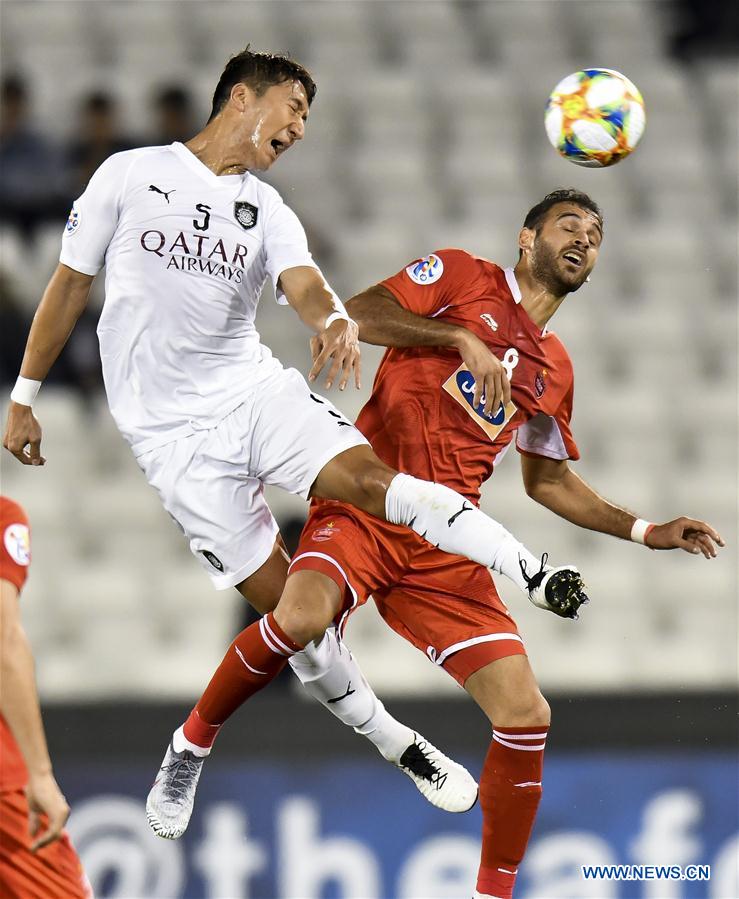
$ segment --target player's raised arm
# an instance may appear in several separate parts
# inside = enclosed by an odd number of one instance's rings
[[[12,394],[3,444],[22,464],[43,465],[46,460],[40,455],[41,428],[32,411],[32,404],[43,380],[58,357],[88,301],[93,276],[82,273],[60,263],[51,278],[33,320],[18,380]]]
[[[476,408],[485,397],[484,413],[488,415],[510,401],[510,383],[502,364],[481,339],[466,328],[413,312],[403,306],[387,288],[379,283],[347,301],[346,309],[359,326],[359,336],[362,341],[376,345],[391,347],[414,347],[429,346],[450,347],[456,349],[475,380],[473,403]]]
[[[525,489],[528,495],[561,517],[579,526],[643,544],[653,549],[681,549],[692,554],[702,553],[706,558],[716,557],[716,547],[725,545],[719,534],[705,522],[683,517],[661,524],[652,524],[613,504],[602,497],[571,469],[567,462],[530,455],[522,455],[522,471]]]
[[[309,375],[310,382],[315,379],[328,361],[333,360],[326,379],[326,387],[330,388],[339,375],[339,389],[343,391],[353,371],[356,387],[360,388],[360,351],[357,325],[349,316],[342,303],[331,290],[318,269],[308,266],[297,266],[283,271],[279,279],[279,287],[304,323],[317,334],[311,341],[313,365]]]

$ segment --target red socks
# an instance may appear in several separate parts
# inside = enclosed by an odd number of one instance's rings
[[[270,613],[241,632],[232,643],[206,689],[182,728],[187,741],[205,748],[211,747],[220,727],[243,702],[266,685],[277,676],[292,655],[303,649],[284,633],[274,619]]]
[[[542,791],[541,786],[544,748],[548,730],[547,726],[534,725],[520,728],[494,727],[493,740],[485,760],[480,781],[480,801],[483,814],[482,852],[477,887],[479,893],[499,899],[512,899],[516,873],[525,851],[532,830]]]

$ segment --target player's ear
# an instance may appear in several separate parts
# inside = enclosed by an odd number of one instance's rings
[[[242,82],[238,82],[231,88],[230,99],[239,113],[244,113],[253,102],[255,95],[252,89]]]
[[[535,230],[524,227],[519,233],[518,244],[520,250],[525,251],[530,250],[533,244],[535,237]]]

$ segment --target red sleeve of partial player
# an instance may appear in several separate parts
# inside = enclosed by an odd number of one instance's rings
[[[431,317],[452,306],[460,305],[466,300],[471,286],[476,280],[480,271],[480,259],[460,249],[442,249],[416,260],[395,275],[379,282],[393,294],[401,305],[411,312],[426,317]]]
[[[6,497],[2,496],[0,500],[0,532],[2,536],[2,544],[0,548],[0,579],[9,581],[20,591],[25,583],[30,562],[30,534],[28,520],[26,514],[20,505]]]

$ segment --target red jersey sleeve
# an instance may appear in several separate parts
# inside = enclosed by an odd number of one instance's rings
[[[25,512],[19,504],[5,497],[0,497],[0,532],[2,536],[2,544],[0,548],[0,579],[9,581],[20,591],[25,583],[30,562],[30,535],[28,519]]]
[[[574,392],[574,385],[570,384],[569,389],[553,416],[540,412],[519,427],[516,436],[516,445],[519,452],[560,461],[569,459],[576,460],[581,457],[571,430],[571,421]]]
[[[439,250],[413,262],[395,275],[379,282],[393,294],[401,305],[412,313],[431,318],[450,306],[463,304],[470,292],[470,287],[478,278],[480,270],[480,260],[460,248]]]

